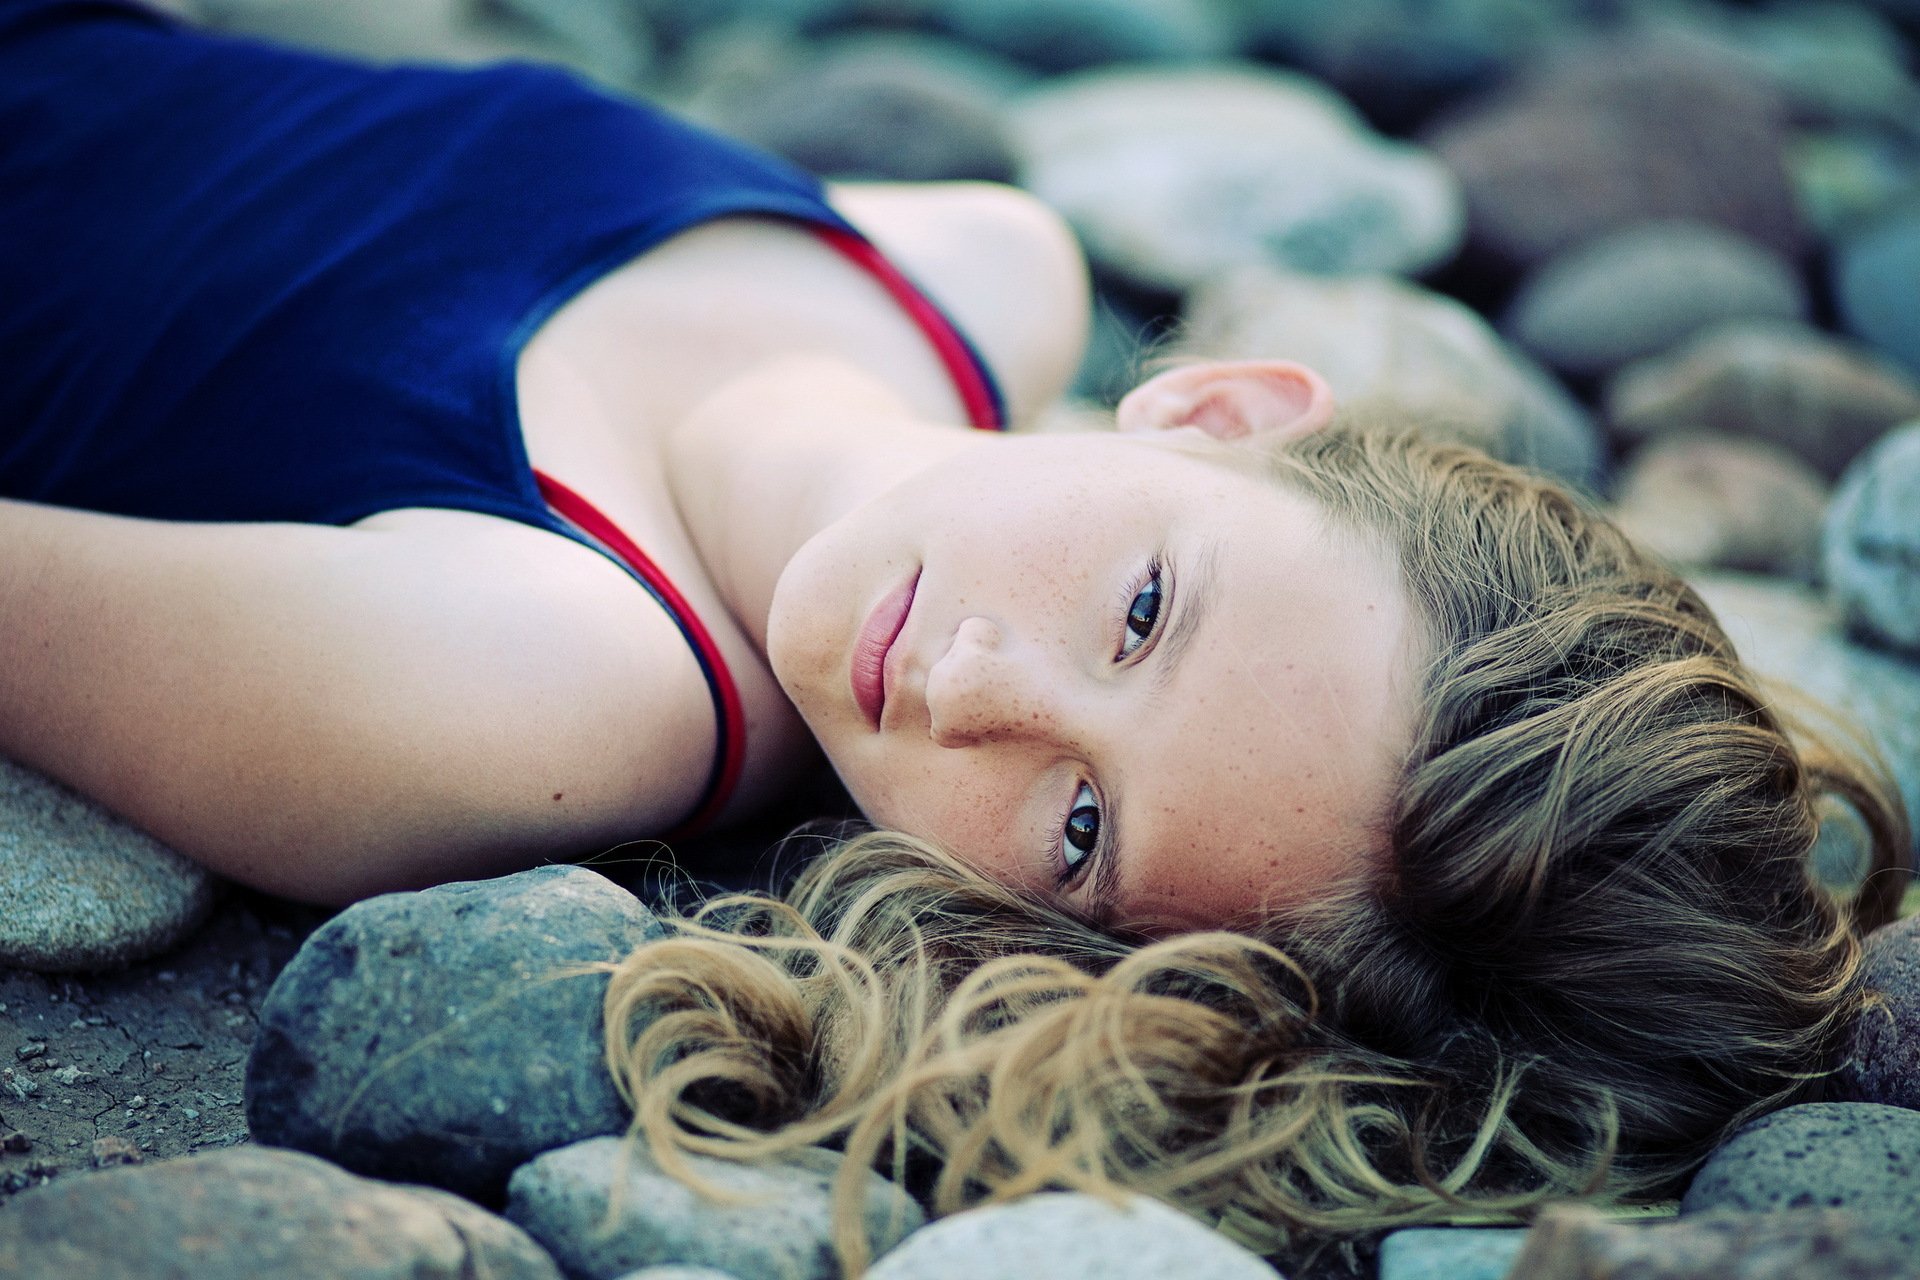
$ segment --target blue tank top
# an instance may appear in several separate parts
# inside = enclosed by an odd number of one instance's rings
[[[746,213],[806,223],[888,286],[941,349],[979,426],[999,425],[1000,397],[974,348],[825,202],[818,181],[769,156],[586,85],[568,72],[513,62],[473,70],[417,65],[378,67],[196,29],[124,0],[0,0],[0,496],[133,516],[185,520],[347,523],[386,509],[433,506],[491,514],[548,529],[596,548],[632,571],[677,619],[707,671],[727,737],[716,652],[682,603],[613,542],[576,493],[531,471],[519,423],[514,369],[520,349],[544,320],[589,283],[676,233],[713,218]],[[724,741],[703,812],[724,803],[724,763],[742,744]]]

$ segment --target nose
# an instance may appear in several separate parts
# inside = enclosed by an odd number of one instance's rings
[[[1020,653],[992,620],[972,616],[960,624],[947,651],[928,671],[925,694],[932,740],[941,747],[958,748],[1055,732],[1055,720],[1044,673],[1038,670],[1031,654]]]

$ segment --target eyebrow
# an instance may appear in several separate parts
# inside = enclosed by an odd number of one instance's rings
[[[1150,705],[1161,703],[1177,671],[1179,663],[1209,613],[1214,597],[1220,543],[1218,537],[1205,540],[1190,560],[1191,569],[1176,580],[1175,609],[1164,636],[1152,655],[1147,699]],[[1120,815],[1124,807],[1122,790],[1117,784],[1108,792],[1107,817],[1109,839],[1105,854],[1096,870],[1089,900],[1093,917],[1101,923],[1110,925],[1116,913],[1123,841]]]

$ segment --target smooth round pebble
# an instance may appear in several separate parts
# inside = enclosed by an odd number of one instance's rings
[[[1505,1280],[1528,1233],[1524,1228],[1443,1227],[1402,1229],[1392,1232],[1383,1239],[1379,1257],[1378,1280]]]
[[[1357,419],[1411,423],[1440,436],[1476,446],[1498,458],[1540,468],[1584,489],[1598,488],[1602,467],[1599,435],[1581,408],[1547,372],[1500,340],[1477,314],[1451,298],[1390,277],[1322,278],[1270,269],[1247,269],[1214,278],[1190,295],[1175,355],[1216,359],[1287,358],[1305,363],[1325,376],[1342,408]]]
[[[1920,658],[1920,420],[1888,434],[1848,468],[1834,496],[1824,531],[1824,569],[1830,590],[1839,602],[1851,631],[1867,640]]]
[[[1910,1257],[1920,1250],[1920,1112],[1869,1103],[1830,1102],[1796,1105],[1754,1120],[1713,1153],[1692,1181],[1681,1201],[1682,1215],[1718,1209],[1752,1212],[1814,1208],[1841,1209],[1856,1217],[1867,1230],[1896,1239]]]
[[[711,1199],[660,1168],[645,1145],[603,1136],[542,1154],[512,1174],[506,1214],[550,1251],[570,1277],[606,1280],[649,1265],[684,1265],[711,1268],[742,1280],[837,1280],[841,1272],[832,1246],[833,1180],[844,1159],[838,1153],[814,1148],[777,1162],[739,1163],[703,1156],[685,1157],[696,1176],[722,1189],[732,1200]],[[925,1221],[920,1208],[901,1190],[875,1173],[867,1172],[864,1222],[872,1251],[881,1253]],[[607,1228],[609,1201],[616,1206],[612,1229]]]
[[[584,868],[553,865],[505,877],[370,898],[335,916],[307,939],[267,994],[246,1071],[246,1113],[257,1141],[314,1152],[361,1173],[440,1186],[483,1201],[497,1201],[512,1170],[540,1152],[590,1136],[624,1131],[629,1116],[601,1056],[605,974],[568,975],[571,966],[619,960],[663,929],[636,897]]]
[[[1123,1208],[1082,1193],[1042,1193],[953,1215],[923,1228],[874,1264],[866,1280],[1027,1280],[1036,1273],[1036,1259],[1045,1259],[1047,1280],[1160,1280],[1178,1275],[1183,1280],[1275,1280],[1279,1273],[1264,1260],[1179,1211],[1146,1197],[1130,1196]]]
[[[1829,1096],[1840,1101],[1875,1103],[1920,1110],[1920,914],[1887,925],[1867,938],[1861,982],[1866,988],[1879,994],[1880,1001],[1862,1015],[1851,1032],[1844,1063],[1828,1083]]]
[[[1655,439],[1635,454],[1617,480],[1613,513],[1616,522],[1643,547],[1672,563],[1775,573],[1811,582],[1817,572],[1828,485],[1824,477],[1785,449],[1760,441],[1704,432]]]
[[[1476,259],[1497,270],[1521,273],[1559,253],[1617,229],[1656,219],[1684,219],[1717,225],[1797,261],[1808,239],[1782,159],[1787,140],[1785,100],[1767,81],[1737,64],[1655,39],[1626,39],[1569,44],[1563,51],[1530,61],[1513,81],[1438,121],[1421,135],[1461,179],[1469,210],[1469,241]]]
[[[0,965],[42,971],[85,971],[109,968],[151,956],[176,944],[204,920],[214,901],[216,882],[210,872],[107,812],[104,808],[34,770],[0,758]]]
[[[1501,329],[1524,349],[1554,369],[1575,376],[1603,375],[1634,359],[1656,355],[1700,331],[1728,321],[1748,319],[1799,320],[1808,313],[1808,301],[1794,266],[1766,248],[1716,227],[1690,222],[1654,222],[1631,226],[1574,247],[1546,262],[1523,283],[1503,321]]]
[[[1462,239],[1464,213],[1456,180],[1430,152],[1376,135],[1339,96],[1303,75],[1250,65],[1222,64],[1193,69],[1109,68],[1047,82],[1015,107],[1011,121],[1022,164],[1022,183],[1073,223],[1093,260],[1141,288],[1176,294],[1219,272],[1265,263],[1321,274],[1423,271],[1451,259]]]
[[[1726,629],[1744,663],[1769,680],[1811,696],[1862,729],[1889,765],[1909,813],[1920,813],[1920,666],[1848,640],[1834,604],[1804,586],[1779,579],[1702,570],[1688,577]]]
[[[1222,58],[1235,52],[1239,34],[1225,7],[1213,0],[932,0],[932,10],[940,25],[978,46],[1026,62],[1050,73],[1123,62],[1185,62]]]
[[[1838,305],[1845,328],[1901,364],[1910,373],[1920,377],[1920,307],[1913,301],[1920,296],[1920,202],[1913,203],[1843,242],[1838,253],[1834,273]]]
[[[1910,1255],[1897,1239],[1866,1226],[1855,1216],[1838,1210],[1802,1209],[1756,1213],[1717,1211],[1693,1214],[1668,1222],[1631,1223],[1612,1220],[1590,1207],[1568,1205],[1548,1208],[1528,1236],[1510,1274],[1529,1280],[1596,1280],[1600,1277],[1641,1280],[1912,1280]]]
[[[1802,326],[1775,322],[1734,322],[1707,330],[1666,354],[1626,365],[1609,382],[1605,390],[1606,418],[1613,433],[1627,441],[1701,429],[1767,441],[1789,450],[1829,477],[1837,477],[1850,461],[1892,427],[1920,415],[1920,384],[1857,343]]]
[[[543,1250],[518,1228],[458,1197],[426,1188],[393,1185],[355,1176],[320,1159],[289,1151],[243,1146],[146,1165],[121,1167],[59,1179],[17,1196],[0,1215],[0,1274],[15,1280],[74,1280],[79,1277],[111,1277],[115,1280],[252,1280],[267,1276],[324,1277],[329,1280],[558,1280],[562,1274]]]
[[[1437,5],[1427,0],[1232,0],[1245,16],[1248,42],[1256,49],[1326,79],[1383,126],[1398,131],[1424,120],[1435,108],[1503,79],[1530,54],[1567,36],[1580,20],[1580,0],[1451,0]]]
[[[730,135],[772,151],[818,174],[835,177],[912,181],[967,180],[1011,182],[1017,164],[999,98],[986,79],[962,69],[965,61],[933,40],[867,39],[822,43],[814,55],[798,57],[790,69],[703,98],[702,109],[707,121]]]

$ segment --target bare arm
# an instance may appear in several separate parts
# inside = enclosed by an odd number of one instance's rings
[[[219,525],[143,521],[0,500],[0,752],[60,778],[220,873],[280,894],[322,901],[507,870],[665,827],[693,804],[711,758],[713,725],[698,672],[671,622],[610,563],[565,539],[502,521],[454,512],[394,512],[354,529],[287,524]]]

